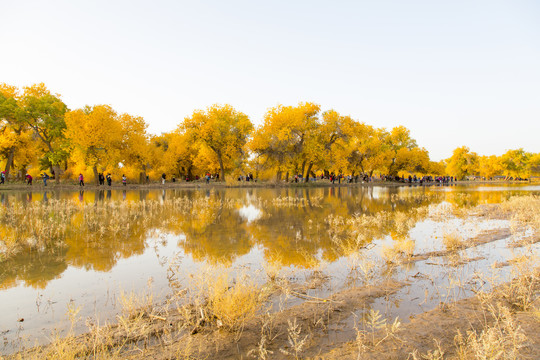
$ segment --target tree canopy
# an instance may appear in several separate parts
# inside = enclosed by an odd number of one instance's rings
[[[252,173],[262,179],[288,180],[295,175],[307,182],[315,176],[335,174],[372,176],[376,174],[395,176],[421,175],[452,176],[461,179],[469,176],[523,178],[540,174],[540,155],[520,149],[511,149],[501,155],[478,155],[465,146],[456,148],[450,158],[437,162],[431,160],[428,151],[419,145],[405,126],[397,126],[391,129],[379,128],[356,120],[333,109],[323,110],[320,105],[305,101],[296,105],[277,105],[267,110],[259,126],[255,126],[247,115],[229,105],[212,105],[203,110],[197,110],[180,122],[175,130],[158,135],[148,134],[148,125],[142,117],[125,113],[120,114],[109,105],[89,105],[79,109],[70,110],[58,94],[54,94],[42,83],[20,88],[6,84],[0,84],[0,165],[8,176],[14,171],[22,177],[28,171],[35,176],[44,171],[55,175],[56,180],[74,178],[80,173],[97,179],[98,173],[111,173],[117,177],[125,175],[134,180],[145,181],[147,176],[156,179],[163,174],[189,179],[209,173],[219,174],[220,180],[225,181],[226,177]]]

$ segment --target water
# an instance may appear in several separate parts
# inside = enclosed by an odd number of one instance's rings
[[[39,247],[6,257],[0,263],[0,335],[3,342],[0,353],[7,353],[29,344],[46,342],[54,328],[64,331],[68,328],[67,309],[80,306],[78,331],[85,331],[84,320],[88,318],[101,324],[114,322],[114,315],[120,311],[118,299],[122,292],[152,292],[156,302],[168,295],[172,268],[182,284],[188,284],[190,274],[196,274],[204,269],[217,266],[250,272],[261,282],[265,280],[264,272],[268,267],[277,268],[296,277],[308,276],[311,270],[320,269],[331,277],[326,287],[314,291],[313,295],[324,296],[347,284],[350,273],[348,256],[332,242],[328,218],[343,219],[361,215],[394,214],[401,220],[393,222],[393,228],[379,226],[374,233],[360,230],[363,242],[368,245],[364,255],[373,259],[380,257],[383,246],[390,246],[397,239],[407,237],[416,241],[415,254],[442,249],[441,233],[455,231],[469,238],[485,230],[509,227],[506,220],[480,221],[454,218],[449,212],[449,206],[471,206],[488,203],[498,203],[512,195],[540,194],[540,186],[482,186],[410,187],[262,188],[241,189],[159,190],[60,192],[18,192],[0,193],[1,204],[7,210],[17,206],[30,206],[36,202],[52,203],[65,199],[75,206],[67,221],[65,238],[52,246]],[[429,276],[400,291],[395,297],[396,305],[390,306],[388,300],[375,302],[374,307],[391,316],[407,317],[433,307],[448,294],[434,294],[433,282],[444,286],[451,281],[447,268],[433,265],[433,260],[425,260],[397,270],[396,278],[402,280],[419,279],[418,274]],[[176,207],[148,211],[132,217],[128,228],[112,233],[100,233],[98,228],[85,225],[84,212],[111,204],[145,202],[158,208],[176,200],[189,202],[193,208],[180,210]],[[477,257],[481,259],[456,267],[451,271],[467,273],[486,272],[494,261],[504,261],[513,255],[502,240],[465,251],[464,257]],[[124,210],[121,206],[107,216],[120,218]],[[414,215],[416,209],[429,206],[428,215]],[[430,218],[429,213],[443,214],[443,220]],[[3,223],[2,238],[10,230]],[[289,306],[299,302],[291,299]],[[472,295],[464,292],[460,297]]]

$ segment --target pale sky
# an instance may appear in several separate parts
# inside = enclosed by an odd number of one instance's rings
[[[454,148],[464,145],[481,154],[501,154],[508,149],[522,147],[528,151],[540,153],[540,1],[434,1],[291,1],[48,1],[0,0],[0,82],[21,86],[44,82],[51,91],[60,94],[70,109],[97,104],[109,104],[118,111],[143,116],[154,134],[170,131],[195,110],[217,103],[228,103],[248,115],[255,124],[260,124],[267,109],[278,104],[294,105],[301,101],[311,101],[377,127],[407,126],[419,145],[428,149],[433,160],[449,157]]]

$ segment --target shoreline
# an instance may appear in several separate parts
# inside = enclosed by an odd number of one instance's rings
[[[540,182],[518,181],[456,181],[444,184],[433,182],[420,184],[416,183],[381,181],[350,183],[333,184],[327,180],[319,180],[315,182],[304,183],[284,182],[280,183],[268,181],[269,182],[238,182],[238,184],[229,182],[211,182],[207,184],[205,181],[181,182],[161,184],[160,182],[153,182],[146,184],[128,184],[124,186],[120,183],[111,185],[113,186],[89,184],[82,186],[75,182],[71,183],[62,183],[58,184],[51,182],[45,187],[41,181],[32,185],[28,185],[20,182],[4,184],[0,185],[0,192],[21,191],[29,191],[36,192],[53,191],[118,190],[151,190],[192,189],[199,189],[203,188],[212,189],[219,188],[223,189],[242,188],[322,188],[345,187],[417,187],[450,186],[485,185],[540,185]]]

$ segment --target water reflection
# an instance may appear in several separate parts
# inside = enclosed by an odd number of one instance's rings
[[[332,261],[344,255],[344,249],[336,246],[335,237],[351,235],[365,243],[382,236],[388,235],[395,239],[403,238],[422,216],[418,208],[445,201],[461,206],[472,206],[483,203],[497,203],[508,196],[526,191],[538,192],[540,188],[528,186],[525,190],[518,188],[488,191],[484,185],[481,191],[473,192],[463,187],[444,188],[402,187],[388,188],[376,187],[259,189],[149,190],[106,190],[67,192],[27,192],[0,194],[3,210],[0,214],[0,228],[3,242],[12,234],[29,237],[29,243],[36,234],[37,219],[22,216],[14,219],[12,215],[17,207],[32,203],[42,203],[53,207],[56,201],[66,201],[77,206],[65,212],[48,212],[50,218],[66,216],[55,223],[62,227],[62,235],[58,240],[43,246],[25,248],[23,252],[5,253],[0,263],[0,289],[5,289],[21,284],[35,288],[44,288],[50,280],[60,277],[69,267],[105,272],[110,271],[121,259],[143,254],[149,246],[148,239],[156,234],[173,235],[184,254],[189,255],[195,260],[228,265],[257,246],[261,248],[266,261],[284,266],[291,265],[309,268],[322,259]],[[362,223],[361,229],[351,229],[345,220],[357,216],[375,216],[384,212],[393,214],[376,226]]]

